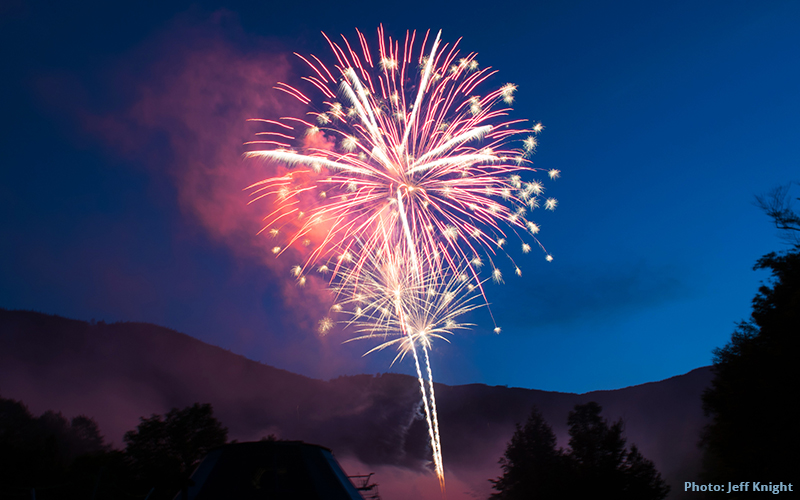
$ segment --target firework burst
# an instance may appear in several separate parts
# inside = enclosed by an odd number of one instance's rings
[[[274,209],[266,216],[264,230],[274,237],[287,234],[285,244],[271,249],[278,256],[290,248],[305,249],[304,262],[291,270],[300,285],[314,267],[325,273],[343,301],[359,339],[383,335],[385,340],[371,351],[398,346],[401,358],[411,352],[415,361],[431,437],[436,472],[444,492],[444,479],[428,349],[431,341],[462,327],[456,317],[473,309],[475,293],[487,304],[480,272],[487,267],[494,282],[503,283],[503,275],[495,261],[499,253],[512,259],[504,248],[510,236],[520,239],[523,254],[531,250],[531,239],[552,259],[535,236],[541,228],[530,216],[541,205],[552,211],[557,205],[555,198],[542,199],[544,185],[538,180],[530,158],[535,151],[543,125],[509,117],[517,86],[509,83],[494,90],[482,91],[497,71],[479,66],[475,53],[461,54],[457,43],[450,45],[427,33],[419,41],[416,32],[407,32],[403,41],[387,36],[379,27],[377,57],[372,54],[361,31],[355,50],[346,37],[337,42],[325,36],[337,59],[331,70],[315,56],[299,56],[312,71],[303,79],[320,98],[314,100],[297,87],[280,82],[276,87],[311,108],[305,116],[260,121],[266,128],[251,144],[263,148],[244,155],[288,166],[284,173],[251,185],[252,202],[269,197]],[[427,393],[416,346],[422,346],[428,381]],[[334,326],[330,317],[319,322],[322,333]],[[559,177],[559,170],[550,170],[550,180]],[[517,276],[522,271],[511,261]]]
[[[368,351],[364,355],[391,347],[397,347],[398,353],[393,363],[401,360],[412,351],[412,346],[417,345],[430,349],[434,338],[449,342],[448,336],[459,330],[467,329],[474,325],[460,322],[460,318],[467,313],[485,306],[477,292],[477,283],[468,275],[466,265],[462,264],[459,268],[448,268],[445,273],[425,273],[422,280],[418,280],[410,265],[411,261],[404,247],[398,245],[392,252],[371,253],[365,265],[358,269],[358,276],[353,276],[354,270],[343,268],[336,279],[337,285],[332,288],[338,298],[331,311],[345,314],[349,318],[342,323],[359,334],[347,341],[378,339],[382,342]]]
[[[538,180],[524,182],[521,174],[534,173],[530,159],[542,124],[521,127],[527,121],[508,118],[516,86],[510,83],[481,95],[479,87],[497,72],[489,68],[479,69],[474,52],[460,58],[457,45],[442,44],[438,34],[431,44],[426,33],[418,57],[413,57],[416,33],[407,33],[404,43],[386,36],[380,28],[378,57],[373,59],[363,35],[357,32],[362,51],[359,55],[344,38],[340,43],[327,39],[338,60],[332,72],[315,57],[301,57],[314,72],[303,79],[322,95],[322,104],[302,118],[286,117],[279,120],[260,120],[271,130],[260,133],[265,137],[248,143],[270,148],[246,153],[247,157],[276,161],[296,169],[250,186],[254,201],[268,196],[277,198],[275,210],[265,218],[265,230],[289,232],[289,241],[278,253],[297,243],[313,244],[303,269],[333,254],[347,252],[355,237],[363,239],[362,259],[378,246],[387,244],[377,226],[392,228],[391,237],[407,239],[416,268],[421,262],[438,268],[483,252],[494,269],[494,259],[511,232],[526,235],[541,246],[535,236],[539,226],[529,219],[532,211],[539,206],[544,187]],[[311,98],[297,88],[281,83],[275,87],[310,105]],[[302,208],[309,198],[319,202],[305,214]],[[554,198],[546,201],[547,209],[556,207]],[[471,267],[470,272],[477,276],[478,269]],[[522,147],[510,148],[515,141]]]

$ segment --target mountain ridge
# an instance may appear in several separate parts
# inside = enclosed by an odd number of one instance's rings
[[[219,420],[230,429],[230,439],[256,440],[271,433],[286,439],[299,439],[329,447],[341,456],[350,455],[369,467],[388,466],[423,471],[428,460],[427,428],[420,417],[418,384],[413,376],[397,374],[343,376],[324,382],[255,361],[165,327],[140,322],[94,323],[34,312],[0,310],[0,396],[23,400],[35,414],[51,409],[70,415],[85,414],[95,418],[109,441],[120,447],[123,433],[136,427],[141,416],[164,413],[173,407],[185,407],[196,402],[211,403]],[[497,463],[513,433],[515,424],[526,419],[532,405],[536,405],[554,430],[561,446],[567,446],[566,417],[575,404],[596,401],[603,406],[603,416],[611,421],[624,418],[628,442],[636,443],[642,453],[653,461],[673,488],[672,499],[681,482],[695,480],[699,462],[698,435],[705,421],[698,397],[712,378],[709,366],[667,379],[619,389],[595,391],[580,394],[480,384],[450,385],[435,383],[442,440],[450,469],[463,477],[482,475],[483,481],[500,473]]]

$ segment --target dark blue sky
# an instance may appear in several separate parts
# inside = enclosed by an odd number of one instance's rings
[[[2,133],[0,141],[0,307],[37,310],[81,319],[146,321],[164,325],[263,362],[315,377],[387,370],[391,354],[360,358],[368,344],[340,344],[348,332],[321,339],[311,330],[324,308],[312,290],[286,291],[290,264],[268,262],[262,239],[254,235],[260,210],[240,190],[266,173],[241,161],[242,143],[253,136],[244,118],[266,117],[293,106],[271,87],[279,79],[293,83],[305,74],[291,52],[331,58],[320,32],[351,37],[358,27],[374,46],[379,22],[397,36],[409,29],[442,29],[445,42],[460,38],[463,51],[477,51],[480,64],[500,70],[496,84],[518,84],[515,116],[544,122],[534,166],[562,170],[562,178],[546,187],[560,201],[557,211],[541,215],[541,240],[556,259],[550,264],[533,252],[524,263],[524,276],[487,289],[493,312],[504,333],[494,336],[488,315],[475,314],[476,328],[436,347],[433,360],[436,379],[450,384],[475,382],[573,392],[616,388],[670,377],[710,363],[712,349],[728,341],[735,322],[749,315],[750,302],[765,274],[750,270],[758,256],[783,248],[768,218],[753,204],[753,196],[800,178],[800,29],[800,5],[796,2],[550,2],[456,3],[434,7],[431,2],[346,5],[342,3],[273,4],[269,2],[217,3],[148,2],[128,4],[88,2],[76,7],[60,2],[9,2],[0,7]],[[392,370],[411,373],[410,366],[395,365]]]

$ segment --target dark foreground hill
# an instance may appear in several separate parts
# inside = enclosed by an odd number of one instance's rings
[[[136,427],[140,417],[199,402],[212,404],[220,421],[230,429],[230,439],[255,440],[270,434],[328,446],[340,457],[351,456],[370,467],[389,466],[419,471],[428,460],[426,428],[418,413],[419,395],[416,378],[395,374],[350,376],[324,382],[262,364],[169,329],[142,323],[95,324],[25,311],[0,311],[0,396],[24,401],[35,415],[51,408],[68,416],[85,414],[94,418],[109,441],[120,447],[123,433]],[[533,404],[537,405],[556,433],[562,446],[566,446],[566,416],[575,404],[596,400],[603,408],[603,414],[608,420],[624,419],[627,440],[637,444],[644,455],[653,460],[672,487],[672,498],[680,498],[684,481],[695,480],[699,467],[698,434],[705,422],[699,396],[711,380],[710,368],[706,367],[666,380],[618,390],[573,394],[481,385],[436,386],[443,447],[448,469],[477,492],[487,491],[489,478],[499,475],[497,462],[514,430],[514,424],[525,420]]]

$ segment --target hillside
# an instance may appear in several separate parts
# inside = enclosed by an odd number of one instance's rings
[[[302,440],[330,447],[340,456],[351,456],[369,467],[390,466],[419,471],[427,461],[427,429],[417,415],[419,395],[415,378],[393,374],[342,377],[325,382],[262,364],[172,330],[145,323],[96,324],[33,312],[0,310],[0,395],[24,401],[35,415],[52,408],[69,416],[85,414],[96,419],[107,440],[120,447],[124,432],[136,427],[139,418],[200,402],[212,403],[218,418],[230,429],[230,439],[255,440],[272,433],[282,438]],[[556,432],[561,446],[566,446],[566,415],[575,404],[594,400],[602,405],[607,419],[624,418],[627,441],[636,443],[673,486],[673,498],[679,498],[681,482],[695,479],[699,457],[696,442],[704,421],[699,397],[711,378],[710,369],[706,367],[667,380],[616,390],[574,394],[481,385],[436,386],[442,437],[448,467],[453,474],[475,483],[476,490],[486,490],[488,479],[499,474],[497,462],[513,432],[515,423],[523,421],[535,403]]]

